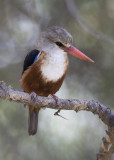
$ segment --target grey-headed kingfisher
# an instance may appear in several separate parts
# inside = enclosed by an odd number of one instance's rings
[[[68,68],[69,62],[67,55],[67,52],[78,58],[91,62],[95,62],[93,60],[88,57],[80,51],[73,46],[72,45],[72,37],[70,33],[65,29],[57,26],[53,26],[46,29],[46,31],[42,32],[39,38],[34,49],[29,53],[27,55],[24,61],[23,71],[22,76],[20,81],[21,85],[25,92],[30,93],[35,92],[37,95],[46,97],[50,95],[54,96],[54,94],[58,91],[62,84],[66,74]],[[33,108],[35,107],[28,105],[29,110],[28,129],[29,136],[30,135],[35,135],[37,131],[38,115],[40,108]]]

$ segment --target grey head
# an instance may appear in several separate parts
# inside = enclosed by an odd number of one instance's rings
[[[72,37],[70,33],[65,29],[61,27],[57,26],[53,26],[48,28],[43,32],[42,32],[40,36],[37,44],[37,48],[40,50],[45,50],[46,48],[50,48],[54,47],[62,49],[64,49],[64,47],[69,47],[72,43]]]
[[[69,53],[74,56],[80,59],[81,59],[94,63],[94,61],[80,51],[76,48],[73,46],[72,45],[72,37],[70,33],[65,29],[61,27],[56,26],[52,26],[54,27],[47,28],[45,32],[42,32],[40,37],[39,38],[38,43],[36,45],[36,49],[40,50],[41,51],[45,51],[46,53],[53,54],[60,54],[60,53],[64,54]]]

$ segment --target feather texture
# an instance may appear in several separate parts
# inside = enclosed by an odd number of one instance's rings
[[[28,67],[32,65],[35,61],[40,52],[41,51],[39,51],[35,49],[35,50],[30,51],[25,58],[23,68],[23,72],[22,73],[23,75],[24,71],[28,69]]]

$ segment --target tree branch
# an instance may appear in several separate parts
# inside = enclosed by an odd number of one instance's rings
[[[11,86],[6,86],[5,82],[1,81],[0,84],[0,98],[20,103],[27,104],[34,106],[35,108],[39,107],[42,108],[44,107],[58,110],[58,112],[61,110],[73,110],[77,112],[84,110],[92,112],[93,114],[97,114],[98,116],[103,122],[105,124],[108,126],[108,131],[106,131],[106,137],[103,138],[103,141],[98,154],[97,155],[97,160],[109,160],[109,159],[114,151],[114,114],[112,114],[110,108],[107,107],[100,103],[93,100],[88,101],[86,100],[67,99],[58,99],[58,105],[56,105],[56,103],[54,99],[53,98],[37,96],[33,99],[32,96],[32,94],[29,95],[28,93],[17,91],[11,88]]]

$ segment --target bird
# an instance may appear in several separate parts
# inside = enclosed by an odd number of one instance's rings
[[[62,27],[56,26],[52,26],[47,28],[43,33],[42,31],[35,45],[33,50],[32,50],[26,55],[23,66],[23,70],[22,75],[20,81],[22,87],[24,91],[30,94],[35,93],[36,95],[41,96],[47,97],[50,95],[54,98],[57,103],[57,98],[55,94],[60,88],[66,75],[66,73],[68,69],[69,64],[69,60],[67,54],[68,53],[80,59],[88,61],[94,63],[94,61],[90,58],[84,54],[72,45],[72,43],[73,39],[71,35],[67,30]],[[36,108],[30,105],[28,105],[29,112],[28,125],[28,134],[30,135],[34,135],[37,133],[38,119],[40,108]]]

